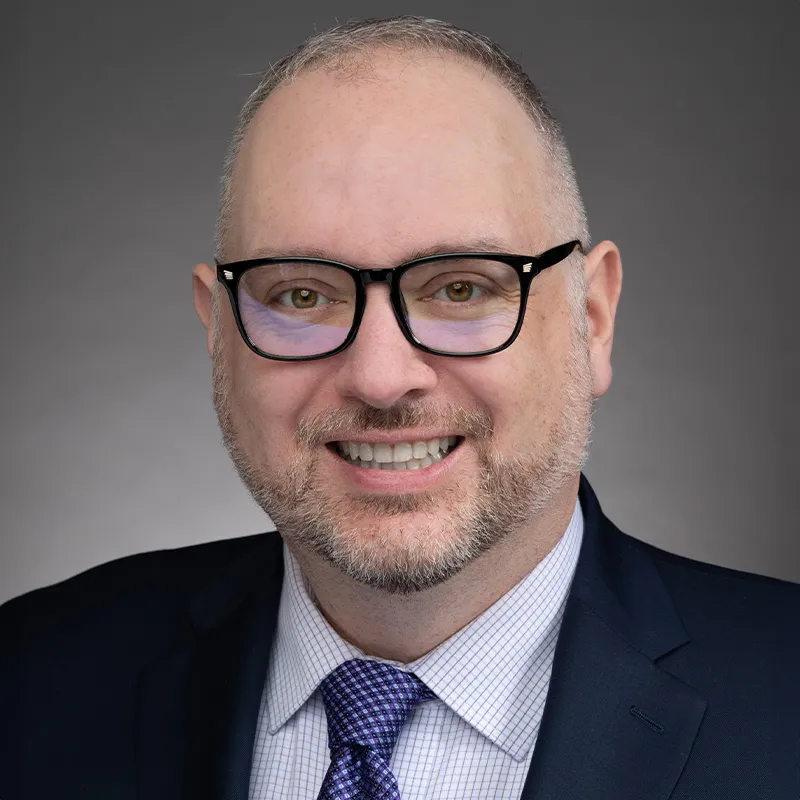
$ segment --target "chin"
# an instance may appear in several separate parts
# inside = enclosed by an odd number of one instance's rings
[[[333,524],[297,529],[296,544],[313,551],[348,577],[361,584],[392,593],[410,593],[430,588],[445,581],[462,570],[495,540],[469,523],[469,518],[448,516],[420,511],[407,510],[390,516],[348,515],[346,525],[338,521]]]

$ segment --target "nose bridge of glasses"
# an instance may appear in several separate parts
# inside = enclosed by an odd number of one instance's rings
[[[406,331],[403,318],[406,313],[405,303],[402,296],[398,294],[399,309],[392,297],[396,289],[394,281],[397,268],[386,268],[382,269],[361,269],[358,276],[364,288],[365,294],[370,284],[386,284],[387,290],[386,299],[397,322],[404,336],[409,340],[409,335]],[[363,317],[360,317],[357,322],[357,327],[361,330]]]
[[[391,287],[393,280],[394,269],[390,268],[383,269],[366,269],[359,272],[360,279],[364,287],[374,283],[384,283]]]

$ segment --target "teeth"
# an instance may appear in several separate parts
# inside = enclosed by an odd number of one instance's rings
[[[427,455],[428,451],[427,445],[424,441],[419,441],[414,444],[412,449],[413,459],[422,459]]]
[[[406,462],[413,457],[412,446],[407,443],[399,443],[394,446],[394,462]]]
[[[342,457],[360,467],[370,469],[396,470],[401,471],[423,469],[442,460],[457,441],[456,435],[431,439],[427,441],[405,442],[392,445],[384,443],[364,443],[340,441],[336,443],[336,449]]]
[[[373,452],[373,459],[380,464],[390,464],[394,461],[393,452],[393,447],[388,444],[377,444],[372,448]]]

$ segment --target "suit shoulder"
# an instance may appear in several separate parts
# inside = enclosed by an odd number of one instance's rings
[[[241,558],[262,548],[267,538],[278,533],[263,533],[170,549],[166,549],[124,556],[93,567],[57,583],[25,593],[0,605],[0,634],[24,631],[27,639],[37,630],[42,633],[73,620],[98,621],[100,617],[119,618],[122,609],[136,609],[141,617],[149,609],[166,611],[171,607],[182,607],[190,596],[215,575],[224,564]]]
[[[787,597],[796,597],[800,602],[800,583],[701,561],[667,551],[640,540],[636,540],[639,545],[645,548],[656,561],[666,570],[702,581],[711,580],[734,587],[751,586],[756,590],[760,589],[766,592],[785,592]]]
[[[726,629],[733,626],[754,637],[778,637],[786,644],[790,639],[800,651],[800,627],[796,623],[800,610],[800,584],[794,582],[704,562],[669,552],[625,534],[620,534],[650,555],[667,587],[682,617],[687,620],[705,621],[709,625],[721,624]]]

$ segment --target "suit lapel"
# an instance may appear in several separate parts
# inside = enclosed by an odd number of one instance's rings
[[[253,743],[279,606],[283,569],[281,543],[278,534],[266,534],[196,598],[189,608],[190,625],[179,648],[149,665],[140,676],[137,724],[137,758],[139,795],[149,800],[247,800]]]
[[[588,483],[582,476],[580,497],[585,519],[584,540],[558,640],[545,709],[522,800],[667,800],[683,770],[705,710],[706,701],[693,689],[659,667],[655,660],[690,641],[655,566],[640,545],[619,532],[604,516]]]

